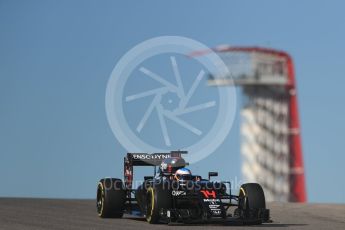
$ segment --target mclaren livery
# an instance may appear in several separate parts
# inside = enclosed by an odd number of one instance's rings
[[[97,211],[99,216],[103,218],[120,218],[125,214],[145,217],[147,221],[152,224],[161,223],[175,224],[180,223],[186,224],[191,223],[200,223],[219,222],[223,223],[238,222],[245,224],[260,224],[265,222],[269,222],[269,211],[266,207],[264,192],[259,184],[253,183],[243,184],[240,189],[238,195],[231,194],[231,186],[230,182],[222,181],[210,181],[211,177],[218,176],[218,172],[209,172],[207,180],[198,175],[193,175],[190,170],[186,168],[187,164],[181,156],[188,152],[182,151],[173,151],[169,153],[156,153],[152,154],[142,153],[128,153],[124,160],[124,180],[113,178],[104,178],[99,181],[97,189]],[[132,188],[133,184],[133,170],[134,166],[154,166],[154,175],[150,176],[145,176],[143,181],[138,188]],[[230,207],[234,207],[233,213],[230,212]]]

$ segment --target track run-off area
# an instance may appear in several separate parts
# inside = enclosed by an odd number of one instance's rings
[[[47,229],[73,229],[77,230],[86,229],[100,230],[113,229],[133,229],[137,230],[154,229],[177,229],[182,230],[186,229],[190,230],[195,229],[261,229],[265,228],[272,229],[337,229],[341,230],[345,229],[345,204],[309,204],[287,203],[268,203],[267,205],[271,212],[272,223],[250,226],[244,226],[236,224],[228,225],[214,225],[170,226],[162,224],[156,225],[151,225],[141,218],[134,218],[127,216],[121,219],[101,219],[96,214],[96,200],[73,200],[51,199],[7,198],[0,198],[0,229],[19,230],[30,229],[34,230]]]

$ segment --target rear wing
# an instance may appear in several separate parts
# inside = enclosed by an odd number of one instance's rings
[[[130,162],[132,166],[156,166],[160,165],[163,160],[168,158],[175,157],[181,157],[182,154],[186,154],[189,152],[185,151],[172,151],[169,153],[155,153],[151,154],[145,153],[127,153],[127,157],[124,159]]]
[[[185,154],[189,153],[186,151],[172,151],[168,153],[151,153],[153,154],[145,153],[127,153],[127,155],[124,159],[124,182],[127,189],[130,190],[132,189],[133,173],[133,166],[159,166],[162,162],[165,159],[173,157],[181,157],[183,153],[184,154]]]

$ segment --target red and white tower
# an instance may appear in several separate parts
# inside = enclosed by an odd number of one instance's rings
[[[243,158],[242,171],[245,182],[257,182],[263,185],[267,200],[299,202],[306,202],[305,180],[301,140],[294,68],[292,58],[285,52],[266,48],[252,47],[241,47],[221,46],[213,49],[222,59],[229,69],[231,76],[216,76],[211,74],[208,85],[215,86],[240,86],[245,96],[244,104],[241,111],[242,120],[241,129],[242,142],[241,147],[241,153]],[[207,55],[208,51],[193,52],[194,56]]]

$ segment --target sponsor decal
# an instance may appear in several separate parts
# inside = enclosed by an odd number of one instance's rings
[[[203,199],[204,202],[220,202],[220,199]]]
[[[216,192],[214,190],[210,191],[206,190],[201,190],[200,192],[203,194],[204,198],[216,198]]]
[[[173,190],[172,193],[173,196],[179,196],[186,195],[186,192],[184,191],[177,191]]]
[[[209,208],[212,209],[219,209],[220,205],[209,205]]]
[[[133,159],[138,160],[161,160],[166,159],[171,157],[171,155],[169,154],[133,154]]]
[[[221,210],[212,210],[212,213],[215,215],[220,215],[221,214]]]

